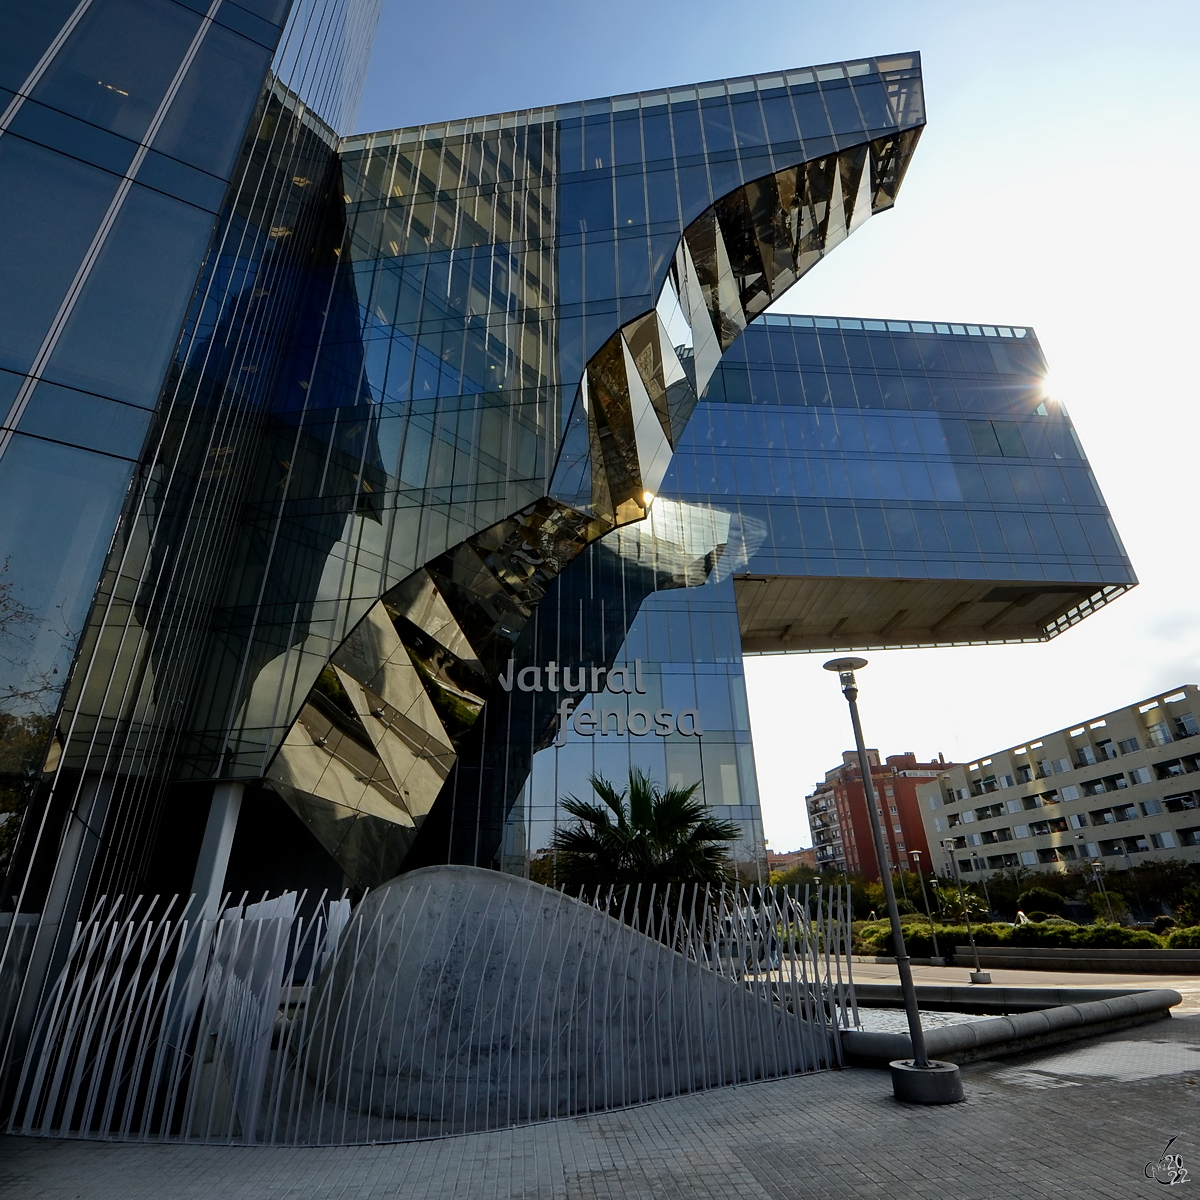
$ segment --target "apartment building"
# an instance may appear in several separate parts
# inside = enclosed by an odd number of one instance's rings
[[[870,880],[880,878],[858,759],[855,751],[844,751],[842,765],[826,773],[825,778],[806,799],[817,868],[860,873]],[[913,752],[887,756],[881,763],[878,749],[867,750],[878,810],[884,831],[889,869],[912,868],[911,852],[921,852],[923,863],[930,863],[930,844],[923,821],[918,792],[919,785],[938,778],[950,766],[939,753],[937,761],[919,762]]]
[[[815,848],[808,847],[797,850],[786,852],[777,852],[767,848],[766,857],[768,872],[785,871],[798,867],[805,867],[814,870],[816,866],[815,855]]]
[[[935,866],[941,870],[950,866],[941,841],[951,839],[960,870],[965,873],[997,871],[1015,867],[1065,870],[1072,862],[1101,861],[1112,869],[1125,869],[1155,857],[1200,860],[1200,691],[1189,683],[1170,692],[1138,702],[947,771],[917,788],[928,844],[937,847]]]

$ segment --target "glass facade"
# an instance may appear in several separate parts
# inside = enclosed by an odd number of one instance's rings
[[[0,499],[21,517],[7,528],[4,633],[15,675],[4,709],[8,910],[41,914],[46,940],[97,894],[189,891],[217,783],[245,788],[228,887],[373,886],[413,866],[451,862],[543,873],[558,797],[641,765],[662,783],[700,783],[706,803],[742,826],[738,869],[756,879],[764,852],[741,660],[745,652],[1047,637],[1134,581],[1065,415],[1040,395],[1043,362],[1031,331],[774,316],[768,309],[796,280],[872,215],[892,207],[925,120],[918,55],[898,55],[345,138],[375,19],[369,0],[225,1],[200,10],[168,0],[97,0],[53,16],[11,18],[27,58],[0,127],[0,175],[32,179],[13,155],[42,156],[59,173],[22,192],[30,243],[54,225],[53,252],[21,267],[46,295],[20,309],[4,352],[13,380],[0,460]],[[88,151],[20,135],[16,118],[40,102],[42,84],[62,88],[54,119],[88,126]],[[135,43],[156,65],[144,84],[108,65]],[[199,69],[230,80],[222,90],[190,87]],[[136,14],[155,16],[154,54]]]
[[[595,693],[587,707],[598,714],[616,701],[626,708],[697,712],[684,733],[654,725],[644,734],[616,738],[611,717],[606,731],[561,722],[563,746],[539,745],[529,778],[512,779],[503,855],[505,869],[549,874],[547,847],[560,815],[556,800],[595,772],[619,780],[635,765],[670,783],[701,782],[705,801],[744,827],[738,851],[744,873],[753,878],[764,856],[741,662],[743,653],[1035,640],[1051,637],[1133,585],[1134,576],[1066,412],[1044,393],[1046,365],[1032,329],[767,314],[751,325],[724,357],[677,447],[649,522],[607,538],[564,574],[559,589],[539,606],[538,622],[551,626],[534,658],[544,663],[562,653],[560,627],[583,628],[599,594],[621,614],[626,641],[593,661],[642,662],[645,697]],[[641,567],[651,546],[661,555],[688,541],[678,530],[690,530],[690,548],[652,578]],[[620,582],[600,584],[601,562],[612,563]],[[563,601],[569,579],[585,598]],[[501,732],[497,744],[530,741]]]

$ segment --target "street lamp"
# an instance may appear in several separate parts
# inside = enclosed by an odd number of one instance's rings
[[[1101,872],[1102,864],[1102,860],[1095,860],[1091,862],[1093,876],[1097,883],[1108,910],[1111,923],[1116,924],[1111,902],[1104,884]]]
[[[848,703],[872,836],[890,922],[897,966],[913,1052],[912,1060],[896,1060],[889,1064],[895,1099],[902,1101],[926,1104],[954,1103],[963,1099],[961,1078],[956,1064],[933,1061],[928,1058],[908,955],[905,948],[901,923],[887,858],[880,815],[876,810],[876,798],[857,706],[858,689],[854,672],[867,665],[867,660],[855,656],[827,661],[823,668],[837,673],[842,691]]]
[[[921,866],[921,851],[909,851],[910,856],[915,862],[915,869],[919,880],[923,904],[926,912],[933,946],[934,958],[940,958],[935,928],[932,918],[931,911]]]
[[[954,839],[943,839],[942,844],[950,860],[964,915],[975,966],[974,970],[970,975],[970,983],[975,984],[991,984],[990,973],[982,971],[969,914],[969,905],[966,898],[956,857],[954,853]]]

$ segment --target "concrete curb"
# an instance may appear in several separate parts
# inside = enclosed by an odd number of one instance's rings
[[[978,946],[978,956],[983,969],[1012,969],[1098,972],[1103,973],[1168,974],[1182,975],[1200,974],[1200,952],[1194,949],[1132,948],[1121,949],[994,946]],[[960,967],[974,962],[970,946],[955,946],[954,951],[955,964]]]
[[[929,1057],[959,1063],[975,1059],[1013,1054],[1169,1017],[1169,1009],[1183,1000],[1179,993],[1171,989],[1153,989],[1036,1010],[929,1030],[925,1033]],[[883,1067],[894,1059],[912,1058],[912,1044],[907,1034],[847,1031],[842,1034],[843,1051],[848,1065]]]
[[[929,1011],[974,1012],[1008,1016],[1012,1014],[1141,994],[1147,988],[1097,987],[1078,988],[989,985],[917,984],[916,991],[920,1007]],[[903,997],[898,983],[855,983],[855,993],[860,1003],[873,1006],[903,1008]]]

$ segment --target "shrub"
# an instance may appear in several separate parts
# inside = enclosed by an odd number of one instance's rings
[[[1071,938],[1077,927],[1066,922],[1046,920],[1017,926],[1012,929],[1007,940],[1010,944],[1017,946],[1063,948],[1071,945]]]
[[[1048,912],[1036,910],[1026,913],[1028,920],[1034,922],[1043,922],[1047,920],[1049,916]]]
[[[922,926],[915,924],[904,929],[907,952],[914,957],[931,957],[933,953],[933,943],[928,924]],[[946,956],[953,954],[955,946],[969,944],[968,932],[965,925],[935,925],[939,951]],[[1000,944],[1006,940],[1009,926],[986,923],[972,926],[976,944],[983,946]],[[893,954],[891,938],[889,930],[883,942],[884,948],[878,953]]]
[[[1166,947],[1173,949],[1200,949],[1200,924],[1187,927],[1173,929],[1166,939]]]
[[[1154,918],[1153,925],[1153,932],[1161,936],[1165,934],[1176,926],[1177,923],[1172,916],[1161,915]]]
[[[1017,897],[1017,907],[1021,910],[1026,911],[1030,918],[1034,919],[1030,909],[1036,909],[1043,912],[1060,913],[1064,904],[1063,897],[1057,893],[1043,887],[1034,885],[1025,890]]]
[[[1163,944],[1162,939],[1147,930],[1137,930],[1110,924],[1096,924],[1079,928],[1072,933],[1070,941],[1071,946],[1112,949],[1133,948],[1161,948]]]

